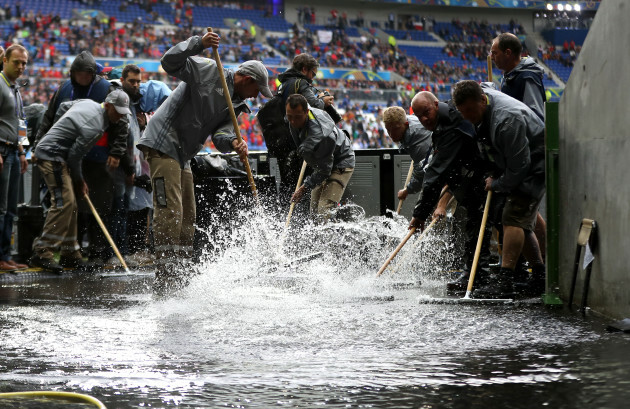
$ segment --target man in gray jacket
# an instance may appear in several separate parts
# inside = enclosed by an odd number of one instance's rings
[[[521,41],[514,34],[508,33],[504,33],[496,37],[492,43],[490,55],[497,68],[503,71],[503,77],[501,83],[501,91],[514,98],[522,102],[535,112],[538,117],[544,120],[544,103],[546,99],[543,82],[544,72],[543,68],[530,57],[521,57],[522,49]]]
[[[416,194],[421,192],[424,175],[424,171],[423,166],[428,153],[431,148],[431,136],[432,132],[424,128],[415,115],[407,115],[402,107],[389,107],[383,113],[383,120],[386,129],[391,139],[400,146],[401,151],[408,153],[413,161],[413,171],[412,176],[408,184],[397,193],[400,200],[405,200],[409,194]]]
[[[523,47],[519,38],[512,33],[502,33],[494,39],[491,49],[491,57],[497,67],[503,71],[503,76],[501,82],[501,91],[506,94],[522,102],[535,112],[540,119],[544,121],[544,105],[546,98],[543,82],[544,72],[543,68],[530,57],[521,57]],[[544,284],[545,276],[545,271],[539,268],[530,276],[523,266],[524,260],[522,256],[517,267],[517,281],[527,282],[529,287],[540,287],[540,283]],[[540,249],[543,260],[545,256],[546,236],[546,222],[538,212],[534,233],[538,243],[531,242],[531,245]]]
[[[475,295],[480,298],[511,296],[514,292],[513,283],[516,263],[521,253],[534,265],[541,263],[540,252],[532,254],[530,247],[524,247],[525,239],[532,237],[540,201],[545,192],[544,149],[544,125],[541,119],[523,103],[491,88],[487,83],[482,87],[476,81],[466,80],[458,83],[454,86],[453,99],[462,116],[475,125],[477,132],[477,140],[482,156],[495,167],[494,177],[488,177],[485,182],[485,190],[506,194],[507,198],[502,214],[502,221],[504,232],[504,245],[501,269],[496,281],[475,291]]]
[[[71,106],[65,113],[39,141],[34,153],[38,158],[38,165],[51,195],[51,206],[48,212],[41,236],[34,241],[31,265],[58,273],[62,272],[63,267],[74,268],[84,267],[77,238],[77,203],[75,195],[82,197],[88,194],[88,187],[83,177],[82,168],[82,159],[113,123],[117,123],[129,112],[129,97],[123,90],[115,90],[107,96],[104,103],[100,104],[91,100],[77,100],[65,103]],[[59,265],[53,260],[53,252],[60,248],[61,256]]]
[[[157,270],[156,283],[159,288],[165,287],[175,273],[175,262],[192,256],[196,212],[193,179],[189,161],[202,149],[209,135],[216,146],[221,152],[237,151],[242,161],[247,160],[247,146],[245,142],[238,143],[216,63],[212,60],[197,56],[205,49],[218,46],[220,37],[215,33],[207,33],[203,36],[194,36],[174,46],[165,53],[161,60],[164,70],[182,81],[155,113],[137,145],[149,163],[153,185],[154,211],[153,224]],[[245,99],[256,97],[259,92],[268,97],[272,96],[268,86],[268,73],[260,61],[247,61],[234,70],[223,69],[236,116],[243,112],[249,112]]]
[[[315,108],[309,108],[306,98],[300,94],[293,94],[287,99],[286,114],[291,134],[297,147],[298,153],[313,170],[312,174],[305,179],[303,185],[292,195],[291,202],[299,202],[307,190],[311,190],[310,213],[328,220],[331,211],[339,202],[354,170],[355,162],[355,156],[349,139],[343,131],[337,128],[328,114],[322,110]]]

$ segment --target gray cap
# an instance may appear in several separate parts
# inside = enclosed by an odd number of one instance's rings
[[[108,94],[105,100],[105,102],[113,105],[119,114],[131,114],[129,107],[129,97],[126,92],[121,89],[116,89]]]
[[[248,76],[254,79],[257,83],[259,87],[259,92],[264,96],[270,99],[273,95],[268,85],[268,72],[266,68],[261,61],[254,60],[250,60],[241,64],[235,71],[241,74]]]

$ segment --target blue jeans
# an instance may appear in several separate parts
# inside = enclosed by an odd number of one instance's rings
[[[13,223],[17,213],[17,207],[19,186],[20,174],[20,162],[16,149],[11,149],[6,156],[2,155],[3,161],[3,167],[0,176],[0,260],[5,261],[11,260],[11,238],[13,227]]]

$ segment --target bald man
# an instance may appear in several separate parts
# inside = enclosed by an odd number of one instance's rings
[[[475,131],[473,125],[464,119],[451,101],[441,103],[432,92],[424,91],[417,94],[412,101],[412,110],[426,129],[432,131],[433,156],[425,170],[422,191],[409,226],[423,229],[426,218],[433,212],[433,218],[441,218],[445,216],[445,209],[449,199],[454,195],[460,204],[466,208],[468,216],[465,229],[467,237],[464,256],[466,264],[465,272],[456,281],[447,284],[447,293],[453,295],[466,290],[470,270],[472,266],[485,197],[483,186],[484,165],[481,160],[475,140]],[[480,261],[480,270],[487,268],[490,261],[489,241],[491,232],[487,226]],[[487,274],[479,274],[476,285],[484,285]],[[448,187],[440,197],[445,185]]]

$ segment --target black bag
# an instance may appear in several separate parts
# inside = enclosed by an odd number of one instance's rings
[[[258,121],[264,134],[265,130],[269,130],[284,124],[285,108],[285,100],[284,96],[287,89],[283,89],[281,93],[276,93],[271,99],[261,106],[257,114]],[[295,87],[294,93],[298,93],[301,79],[299,79],[294,83]]]
[[[287,124],[284,120],[286,109],[284,95],[287,89],[283,89],[282,92],[276,94],[259,109],[257,116],[269,154],[275,157],[283,157],[297,148],[292,138]],[[301,78],[294,82],[294,94],[299,90]]]

